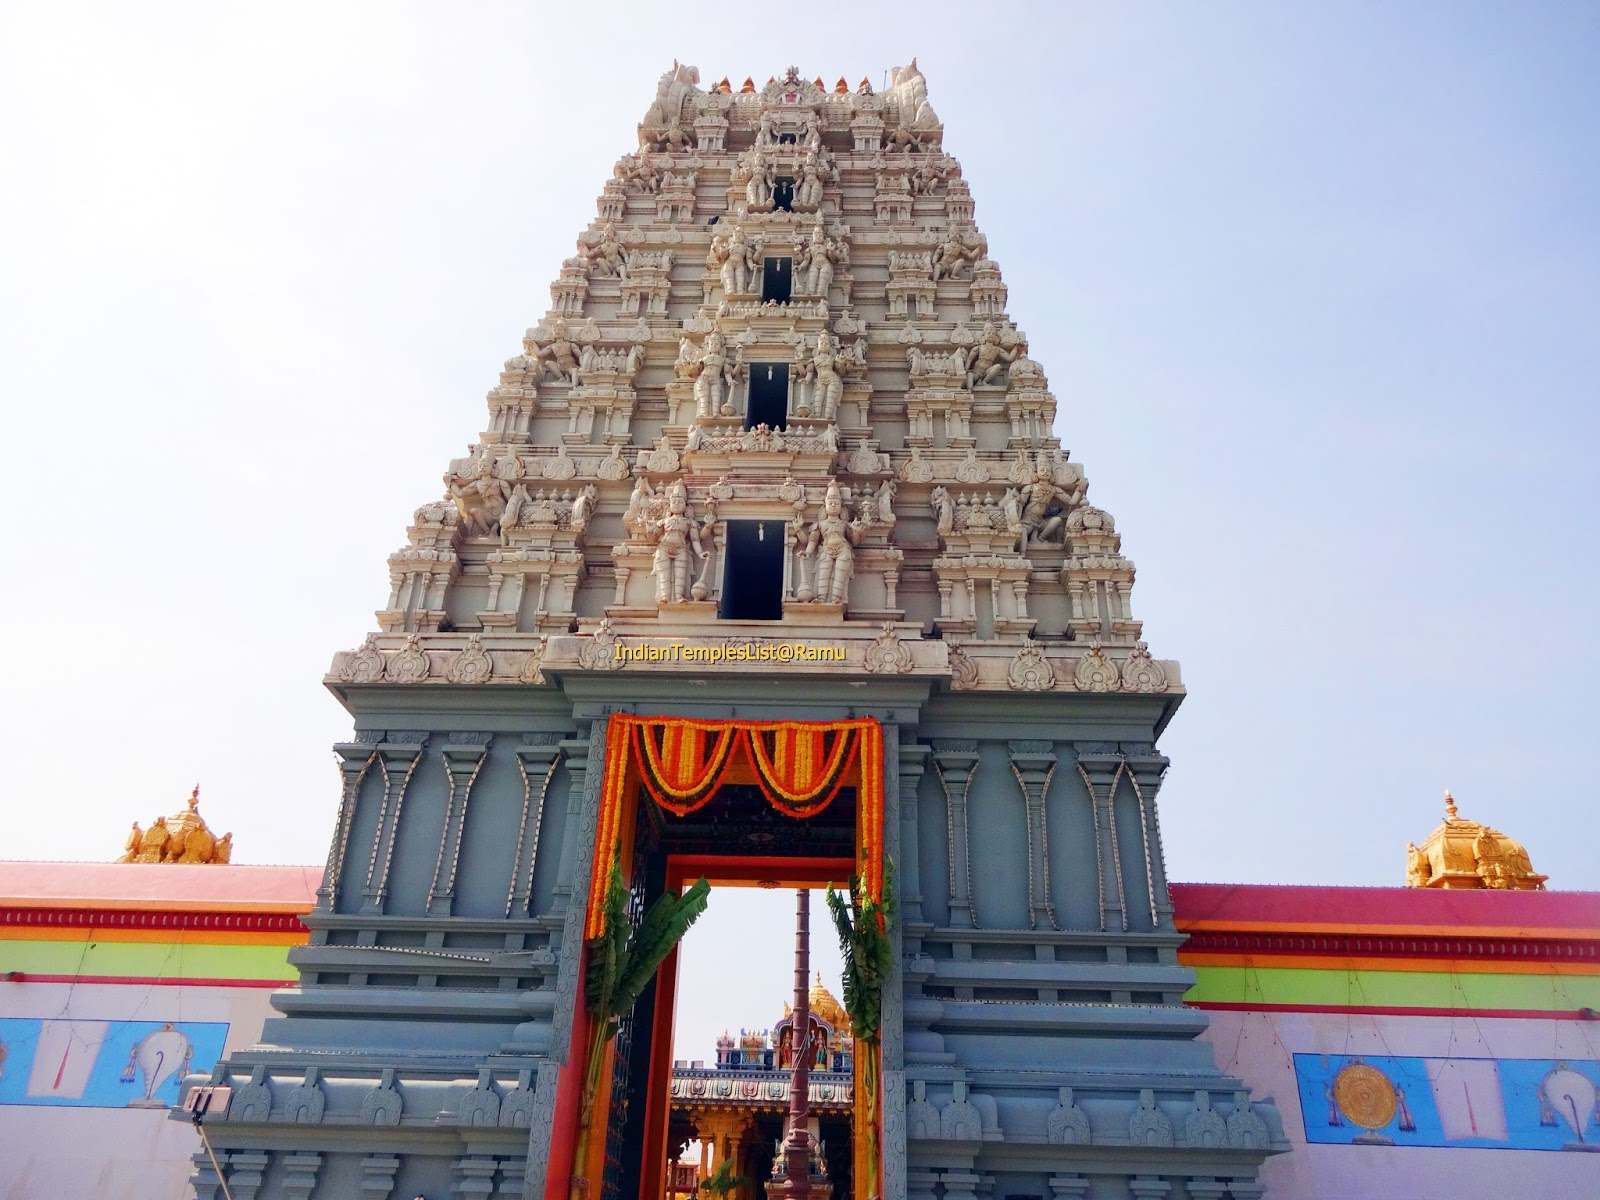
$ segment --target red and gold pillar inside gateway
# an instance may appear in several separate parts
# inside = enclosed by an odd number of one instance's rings
[[[844,788],[855,789],[855,871],[871,898],[881,900],[884,876],[884,765],[882,728],[874,718],[853,718],[829,722],[709,720],[612,714],[609,719],[584,934],[586,941],[604,932],[604,886],[612,861],[620,861],[624,881],[631,877],[633,834],[639,803],[653,803],[681,817],[707,805],[724,784],[754,784],[768,804],[796,819],[811,819],[826,810]],[[882,1114],[880,1050],[876,1041],[857,1044],[854,1067],[853,1168],[857,1196],[870,1200],[881,1192]],[[641,1200],[658,1200],[665,1186],[666,1092],[671,1063],[671,996],[676,954],[669,956],[658,975],[658,1013],[652,1025],[651,1126],[647,1131]],[[602,1064],[584,1162],[571,1162],[570,1174],[554,1168],[547,1177],[546,1200],[585,1192],[593,1200],[601,1196],[610,1108],[613,1046]],[[550,1160],[553,1168],[574,1153],[584,1071],[592,1035],[580,995],[566,1067],[562,1071]],[[817,878],[817,860],[794,860],[795,886],[846,885],[847,879]],[[781,858],[752,864],[752,880],[786,872]],[[698,861],[707,877],[735,878],[741,861],[729,858],[717,871]]]

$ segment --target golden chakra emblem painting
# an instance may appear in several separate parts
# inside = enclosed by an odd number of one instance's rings
[[[1398,1097],[1394,1086],[1383,1072],[1358,1060],[1343,1067],[1335,1076],[1332,1085],[1333,1099],[1343,1117],[1352,1124],[1363,1127],[1367,1132],[1358,1137],[1356,1141],[1389,1141],[1378,1137],[1376,1131],[1387,1125],[1395,1118],[1398,1108]]]

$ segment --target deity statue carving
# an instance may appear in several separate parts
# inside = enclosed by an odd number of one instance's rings
[[[655,195],[661,188],[661,174],[652,163],[648,153],[623,155],[614,168],[614,176],[623,182],[625,186],[631,186],[648,195]]]
[[[576,385],[581,361],[581,349],[570,339],[568,326],[564,319],[557,319],[550,342],[542,347],[534,338],[532,329],[524,338],[524,350],[528,367],[540,382],[546,379]]]
[[[961,229],[953,224],[948,230],[943,241],[935,253],[933,265],[933,280],[937,282],[944,278],[956,279],[956,272],[964,265],[974,264],[987,253],[987,241],[974,229]]]
[[[805,273],[804,294],[827,297],[832,283],[836,264],[841,265],[846,261],[848,253],[845,243],[829,238],[820,218],[813,228],[809,241],[802,246],[796,258],[796,267]]]
[[[592,516],[598,495],[598,490],[594,484],[588,484],[580,490],[573,503],[568,521],[569,527],[575,534],[581,534],[585,531]]]
[[[802,364],[800,383],[800,402],[796,409],[803,415],[808,415],[831,421],[835,419],[843,390],[843,380],[840,372],[849,359],[839,353],[834,339],[825,329],[818,333],[815,353]]]
[[[886,95],[887,104],[898,111],[898,125],[886,132],[885,147],[909,152],[924,141],[926,136],[940,128],[939,120],[927,98],[927,83],[914,58],[909,65],[892,69],[890,73],[890,86]]]
[[[724,338],[720,332],[715,330],[708,334],[699,358],[694,377],[694,395],[697,417],[708,418],[721,414],[735,377],[737,363],[727,355]]]
[[[617,237],[614,223],[607,221],[602,228],[598,242],[585,245],[585,253],[591,272],[595,275],[620,277],[626,274],[626,252]]]
[[[823,200],[825,183],[825,171],[816,154],[808,154],[801,164],[794,195],[793,206],[797,212],[811,212],[819,210]]]
[[[873,517],[877,524],[886,527],[892,527],[897,520],[892,505],[897,486],[896,482],[891,479],[881,482],[875,493],[873,501]]]
[[[911,191],[914,196],[930,196],[935,194],[946,186],[950,171],[950,161],[941,154],[929,153],[918,166],[911,176]]]
[[[708,254],[707,265],[718,271],[724,298],[736,294],[747,294],[751,289],[764,252],[761,239],[747,240],[742,228],[736,225],[726,237],[719,235],[714,237]]]
[[[449,496],[455,503],[460,516],[460,526],[467,537],[499,535],[501,519],[511,496],[510,486],[494,474],[493,464],[486,455],[477,460],[471,473],[453,471],[445,476]]]
[[[810,578],[802,588],[799,598],[803,601],[815,600],[824,603],[841,605],[846,603],[849,583],[854,570],[854,548],[868,531],[869,525],[860,518],[853,522],[849,518],[837,481],[830,481],[823,503],[822,511],[809,533],[801,553],[804,561],[810,565]]]
[[[748,211],[754,213],[772,212],[775,181],[775,173],[759,146],[754,152],[751,162],[749,179],[746,185],[746,203]]]
[[[1022,352],[1022,346],[1009,351],[1003,345],[997,328],[993,322],[986,322],[979,340],[966,353],[966,381],[969,391],[979,385],[994,384],[1004,377],[1009,366]]]
[[[955,501],[948,489],[942,485],[937,485],[931,490],[930,499],[935,517],[936,531],[942,538],[954,532]]]
[[[679,480],[669,485],[666,494],[665,513],[654,522],[653,538],[656,544],[652,567],[656,583],[656,596],[658,603],[674,603],[687,601],[691,595],[691,580],[695,579],[694,560],[707,558],[700,530],[689,507],[686,486]]]
[[[1015,496],[1021,533],[1021,552],[1026,553],[1030,544],[1063,544],[1065,540],[1065,522],[1071,510],[1083,502],[1083,487],[1081,481],[1070,490],[1055,483],[1053,471],[1049,463],[1041,458],[1035,467],[1032,480],[1017,493],[1007,493]]]
[[[697,67],[680,64],[675,61],[672,69],[660,78],[655,99],[638,127],[641,147],[663,149],[680,149],[694,146],[694,139],[686,126],[692,124],[700,77]]]
[[[1427,887],[1432,874],[1432,870],[1427,856],[1414,842],[1408,842],[1406,849],[1407,855],[1406,886],[1416,888]]]

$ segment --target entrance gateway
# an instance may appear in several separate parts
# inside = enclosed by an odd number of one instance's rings
[[[878,1025],[851,1065],[850,1170],[833,1174],[834,1196],[912,1200],[1253,1197],[1263,1157],[1285,1147],[1273,1106],[1215,1068],[1178,964],[1156,805],[1167,762],[1155,742],[1184,695],[1177,664],[1151,655],[1131,607],[1132,568],[1111,515],[1087,503],[1087,479],[1053,433],[1057,406],[973,219],[973,199],[913,62],[882,92],[785,74],[762,87],[703,86],[694,67],[669,71],[551,291],[552,302],[490,394],[487,428],[409,525],[375,634],[335,659],[326,683],[352,715],[328,860],[296,986],[277,995],[260,1044],[231,1054],[212,1077],[233,1095],[207,1128],[233,1197],[651,1199],[667,1195],[672,958],[641,996],[609,1054],[585,1158],[576,1157],[588,1033],[584,948],[611,863],[619,864],[635,923],[654,897],[693,878],[818,888],[855,878],[893,903]],[[218,1172],[202,1154],[192,1176],[197,1197],[222,1196]],[[787,301],[764,296],[766,264],[786,260]]]

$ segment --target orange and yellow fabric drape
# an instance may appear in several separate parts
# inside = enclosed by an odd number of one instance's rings
[[[614,857],[624,822],[629,779],[633,774],[655,803],[677,816],[686,816],[707,805],[735,768],[745,763],[767,802],[792,818],[807,819],[825,810],[849,781],[857,785],[857,854],[860,872],[872,897],[881,897],[883,793],[882,728],[874,718],[855,718],[832,722],[770,721],[712,721],[613,714],[608,721],[607,746],[592,879],[601,880]],[[601,931],[603,887],[592,885],[585,936],[594,937]]]

